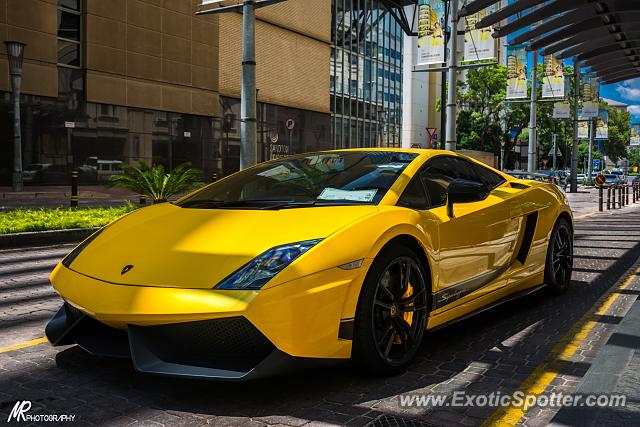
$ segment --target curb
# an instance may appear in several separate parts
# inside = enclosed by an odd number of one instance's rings
[[[633,303],[589,368],[574,393],[578,395],[614,395],[619,387],[619,383],[627,376],[633,377],[637,372],[633,365],[634,357],[637,366],[637,358],[635,354],[640,348],[640,333],[636,327],[640,321],[640,296]],[[584,426],[617,425],[633,419],[635,415],[630,411],[623,411],[618,408],[607,408],[575,406],[577,407],[563,407],[555,416],[549,425],[556,427],[584,425]],[[640,389],[637,385],[633,390],[626,390],[629,398]],[[633,276],[638,276],[637,267],[634,271]]]
[[[77,229],[54,230],[48,231],[15,233],[11,234],[0,235],[0,249],[12,249],[29,247],[44,246],[59,244],[80,242],[100,228],[79,228]]]

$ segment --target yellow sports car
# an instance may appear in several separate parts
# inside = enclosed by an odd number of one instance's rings
[[[101,229],[76,247],[53,271],[50,281],[65,303],[47,326],[46,335],[53,345],[76,344],[93,354],[131,358],[137,371],[155,374],[233,380],[256,378],[311,361],[354,359],[358,366],[377,374],[395,374],[409,366],[425,333],[546,285],[555,292],[563,292],[570,282],[573,260],[573,220],[564,194],[551,184],[513,178],[472,159],[451,152],[431,150],[359,149],[304,154],[263,163],[225,178],[173,203],[164,203],[137,210]]]

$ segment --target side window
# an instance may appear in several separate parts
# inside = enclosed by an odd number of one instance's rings
[[[478,164],[473,164],[477,176],[488,188],[492,190],[496,188],[506,181],[502,176],[501,176],[490,170]]]
[[[429,204],[427,200],[425,192],[419,176],[417,175],[411,180],[398,201],[397,205],[413,209],[424,210],[429,208]]]
[[[446,157],[431,159],[426,166],[421,172],[421,176],[424,182],[432,207],[442,206],[446,203],[448,184],[454,179],[450,173],[450,158]]]
[[[427,163],[426,167],[422,170],[421,175],[424,181],[432,207],[442,206],[446,204],[448,187],[451,181],[458,179],[484,183],[484,181],[479,177],[473,164],[461,158],[443,156],[434,158]]]

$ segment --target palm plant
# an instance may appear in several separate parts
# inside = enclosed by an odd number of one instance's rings
[[[154,204],[164,202],[173,196],[183,194],[204,184],[200,181],[201,171],[191,167],[191,163],[185,163],[178,166],[172,171],[167,173],[162,165],[157,165],[151,166],[140,160],[139,167],[128,165],[123,165],[124,174],[112,176],[108,184],[109,187],[114,187],[128,189],[140,194],[146,195],[152,198]]]

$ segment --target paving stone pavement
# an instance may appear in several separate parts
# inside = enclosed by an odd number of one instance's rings
[[[542,291],[489,311],[445,329],[427,334],[416,361],[405,374],[390,378],[373,378],[357,373],[349,364],[297,373],[250,383],[224,383],[145,376],[135,373],[129,361],[94,357],[73,346],[54,349],[46,343],[0,354],[0,419],[6,420],[16,400],[30,400],[33,404],[32,413],[75,414],[78,425],[120,425],[153,426],[194,425],[245,426],[280,425],[298,426],[341,425],[358,426],[372,423],[378,425],[481,425],[493,412],[493,408],[471,407],[400,407],[398,395],[405,393],[451,393],[463,390],[470,394],[497,392],[513,393],[545,359],[550,351],[572,327],[634,264],[640,255],[640,206],[630,206],[621,211],[607,212],[577,221],[575,270],[571,289],[563,296],[553,297]],[[61,303],[48,282],[49,271],[72,246],[67,245],[23,250],[0,251],[0,348],[42,337],[44,325]],[[572,392],[619,320],[637,295],[629,294],[621,297],[605,316],[601,316],[573,356],[546,390]],[[519,421],[522,426],[544,425],[550,421],[555,412],[534,407]]]

